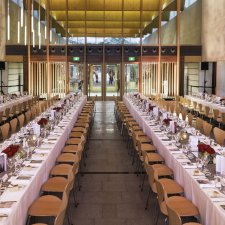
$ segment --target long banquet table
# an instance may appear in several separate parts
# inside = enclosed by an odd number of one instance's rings
[[[32,99],[33,97],[29,95],[27,96],[25,96],[10,100],[11,101],[8,101],[5,103],[0,104],[0,111],[5,111],[6,108],[8,108],[12,109],[13,106],[18,104],[21,103],[25,102]]]
[[[30,180],[26,181],[25,180],[21,181],[17,180],[18,179],[11,180],[12,183],[25,185],[23,189],[18,189],[18,187],[12,188],[12,190],[4,192],[0,198],[0,202],[15,201],[15,204],[10,208],[5,209],[0,207],[0,214],[7,214],[8,217],[0,217],[0,225],[23,225],[26,223],[27,213],[28,209],[31,204],[39,195],[40,189],[43,183],[48,179],[49,173],[51,169],[54,165],[57,157],[60,153],[65,144],[65,143],[68,138],[73,126],[82,110],[87,100],[87,96],[83,96],[69,111],[63,118],[58,125],[58,132],[51,135],[57,135],[57,139],[55,140],[50,139],[35,150],[37,157],[33,160],[41,160],[40,163],[28,164],[35,167],[35,169],[31,171],[25,170],[19,171],[23,176],[27,174],[32,176]],[[41,158],[40,153],[44,153],[42,157]]]
[[[192,102],[194,101],[203,105],[203,106],[207,106],[210,107],[211,111],[213,109],[217,109],[221,112],[225,112],[225,106],[222,106],[222,105],[210,102],[203,99],[198,98],[193,96],[187,95],[183,96],[186,98],[184,99],[188,99],[192,101]]]
[[[212,193],[212,190],[216,189],[213,187],[210,189],[202,187],[205,185],[200,185],[195,178],[193,172],[190,168],[185,168],[182,164],[183,160],[175,157],[177,153],[171,151],[172,147],[169,143],[170,141],[164,139],[166,138],[162,136],[162,132],[159,132],[159,128],[150,125],[150,121],[135,107],[129,97],[124,95],[123,100],[128,109],[134,118],[138,123],[143,130],[145,134],[151,138],[159,153],[159,154],[163,156],[167,165],[174,171],[175,180],[184,187],[185,196],[193,202],[198,208],[200,213],[201,219],[201,223],[205,225],[225,225],[225,210],[219,205],[225,205],[225,195],[222,199],[214,199],[207,194]],[[219,202],[215,201],[218,200]]]

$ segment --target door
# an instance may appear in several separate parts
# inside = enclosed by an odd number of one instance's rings
[[[119,97],[120,97],[120,91],[121,83],[120,85],[121,80],[120,76],[121,76],[120,68],[120,64],[106,64],[105,75],[105,81],[106,85],[105,92],[105,98],[106,100],[110,100],[113,99],[114,96]]]
[[[70,92],[83,92],[84,84],[84,68],[83,64],[75,63],[71,63],[69,64],[70,78]]]
[[[125,64],[124,72],[125,76],[124,91],[126,93],[134,92],[138,92],[138,87],[139,71],[139,64],[137,63],[128,63],[130,64]]]
[[[102,66],[101,64],[88,64],[88,78],[87,82],[88,88],[88,97],[92,98],[93,97],[97,96],[98,101],[99,100],[102,100]]]

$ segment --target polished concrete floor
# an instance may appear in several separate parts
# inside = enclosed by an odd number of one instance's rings
[[[139,185],[141,181],[140,177],[136,176],[134,167],[131,163],[131,158],[128,154],[126,145],[121,136],[117,127],[114,115],[114,103],[109,101],[107,102],[96,102],[96,113],[90,141],[90,147],[88,152],[87,165],[83,170],[84,176],[81,177],[81,183],[82,187],[77,197],[79,204],[77,208],[73,211],[73,224],[76,225],[153,225],[153,218],[156,202],[151,201],[148,210],[145,210],[145,204],[148,193],[148,185],[146,180],[143,193],[140,190]],[[159,225],[164,224],[164,219],[160,217]]]

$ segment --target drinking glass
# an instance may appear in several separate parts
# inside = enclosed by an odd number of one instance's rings
[[[221,183],[220,176],[216,176],[218,175],[214,176],[214,180],[215,188],[217,188],[220,192],[221,188]]]

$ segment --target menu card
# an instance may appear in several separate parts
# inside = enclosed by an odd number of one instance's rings
[[[225,174],[225,156],[219,155],[217,155],[216,158],[216,172],[220,173]]]
[[[196,148],[197,148],[198,144],[198,137],[196,136],[190,136],[189,138],[189,142],[191,146],[191,147]]]
[[[153,114],[154,116],[158,116],[159,114],[159,108],[158,107],[154,107],[153,110]]]
[[[34,132],[34,134],[38,136],[39,138],[41,131],[41,129],[39,124],[35,123],[32,125]]]
[[[172,133],[176,133],[176,122],[174,121],[170,121],[170,129]]]

